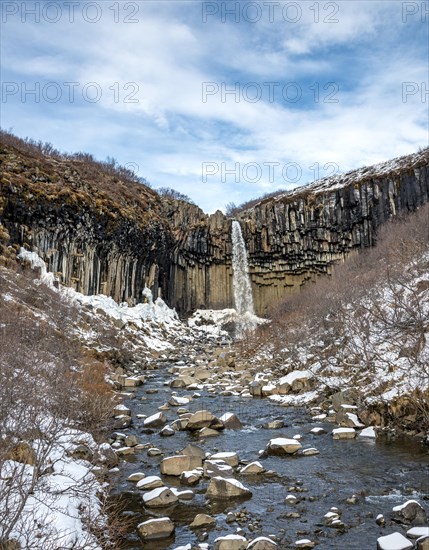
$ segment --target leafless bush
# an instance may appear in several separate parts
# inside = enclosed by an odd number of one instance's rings
[[[70,304],[65,302],[56,292],[43,285],[35,285],[32,272],[11,272],[1,268],[0,278],[3,282],[0,298],[0,469],[3,477],[0,481],[0,541],[7,541],[12,532],[20,532],[27,537],[36,537],[37,541],[29,540],[29,548],[51,548],[49,529],[44,528],[43,533],[28,532],[28,521],[32,520],[26,516],[26,504],[36,496],[35,488],[43,486],[52,465],[48,460],[61,437],[69,430],[91,431],[97,438],[101,436],[112,413],[114,402],[112,392],[105,380],[106,365],[90,356],[76,337],[75,330],[80,321],[80,312]],[[52,510],[61,510],[60,502],[54,493],[49,504]],[[85,480],[79,490],[84,491]]]
[[[429,427],[429,396],[426,388],[429,377],[428,337],[429,331],[429,283],[427,276],[429,269],[429,203],[413,214],[392,221],[380,229],[375,247],[353,255],[334,267],[332,275],[320,278],[304,286],[300,292],[289,297],[272,312],[272,323],[260,328],[248,344],[246,351],[249,358],[259,350],[270,350],[280,363],[293,364],[293,368],[306,368],[317,361],[322,367],[323,372],[338,368],[350,386],[365,387],[368,395],[380,398],[394,376],[401,380],[411,380],[408,391],[406,382],[401,391],[412,395],[413,402]]]
[[[169,199],[180,200],[191,204],[195,203],[186,195],[174,189],[167,187],[161,187],[156,190],[161,197]]]

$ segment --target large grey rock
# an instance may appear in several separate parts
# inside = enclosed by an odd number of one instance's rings
[[[202,466],[202,460],[199,456],[181,455],[177,455],[175,456],[167,457],[162,460],[160,467],[161,474],[175,476],[179,476],[185,471],[194,469]]]
[[[198,484],[198,483],[201,479],[203,476],[203,471],[204,470],[200,469],[198,470],[184,471],[180,476],[180,480],[181,484],[188,486],[192,486]]]
[[[210,411],[204,410],[199,410],[192,415],[188,420],[187,429],[191,431],[195,431],[199,430],[203,428],[211,428],[216,429],[215,426],[220,424],[220,422]]]
[[[240,474],[250,475],[254,475],[262,473],[265,471],[263,467],[260,462],[256,461],[251,463],[250,463],[244,467],[240,470]]]
[[[333,439],[340,440],[349,439],[353,439],[355,438],[357,434],[354,428],[337,428],[332,431],[332,433]]]
[[[296,453],[302,446],[298,441],[294,439],[284,438],[275,438],[270,440],[266,448],[267,453],[273,455],[277,455],[281,456]]]
[[[225,499],[241,497],[248,497],[252,495],[252,492],[241,484],[240,482],[232,478],[223,478],[219,476],[217,477],[213,477],[210,482],[206,493],[206,497],[210,498],[219,499]]]
[[[222,460],[228,464],[232,467],[234,467],[238,466],[239,462],[239,458],[237,453],[233,452],[219,452],[212,455],[211,455],[210,459],[213,460]]]
[[[158,412],[146,418],[143,423],[145,428],[159,428],[163,427],[167,420],[166,416],[162,412]]]
[[[241,422],[237,416],[233,413],[228,412],[224,414],[220,417],[220,421],[224,424],[225,429],[241,429],[243,426]]]
[[[143,490],[151,490],[156,488],[163,487],[164,485],[161,479],[157,476],[149,476],[147,477],[141,478],[137,483],[136,488]]]
[[[190,443],[183,450],[182,448],[181,454],[183,455],[196,456],[201,458],[202,459],[206,458],[205,457],[205,452],[203,448],[197,445]]]
[[[239,535],[235,535],[231,534],[223,537],[218,537],[214,542],[213,550],[246,550],[247,546],[247,540],[243,537]]]
[[[209,478],[219,476],[219,477],[230,478],[233,476],[233,468],[223,460],[214,460],[210,459],[205,461],[203,468],[204,476]]]
[[[198,528],[215,526],[216,524],[216,520],[211,516],[203,513],[201,514],[197,514],[194,519],[190,525],[191,528]]]
[[[163,507],[168,506],[174,504],[179,500],[175,493],[166,487],[160,487],[153,490],[143,495],[143,501],[146,507]]]
[[[173,533],[175,528],[173,523],[170,518],[167,517],[152,519],[141,523],[136,527],[140,536],[143,540],[156,540],[168,538]]]
[[[262,395],[262,389],[263,385],[261,382],[257,381],[252,381],[249,385],[249,390],[250,394],[254,397],[261,397]]]
[[[172,388],[183,388],[191,385],[195,383],[195,379],[191,376],[183,375],[171,381],[170,386]]]
[[[395,521],[408,524],[419,525],[425,525],[427,522],[427,516],[426,512],[422,506],[415,500],[409,500],[403,504],[395,507],[392,509],[394,522]]]

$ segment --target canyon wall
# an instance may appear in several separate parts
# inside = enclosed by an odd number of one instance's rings
[[[374,245],[378,227],[392,217],[414,210],[429,200],[429,152],[427,149],[417,154],[317,182],[292,192],[264,200],[237,215],[249,253],[249,266],[256,313],[264,314],[288,293],[296,291],[307,281],[330,271],[334,263],[343,260],[350,252]],[[171,294],[182,312],[187,312],[203,305],[215,308],[232,307],[231,238],[231,221],[219,212],[194,224],[190,223],[183,232],[172,263]]]
[[[178,200],[160,198],[154,191],[136,183],[124,182],[114,176],[88,171],[86,165],[75,161],[43,158],[7,147],[0,152],[1,181],[0,221],[9,232],[11,245],[27,247],[38,252],[62,283],[86,294],[104,293],[119,301],[135,304],[143,299],[142,291],[147,285],[155,296],[161,296],[184,316],[199,308],[233,308],[231,255],[231,221],[220,212],[207,216],[197,206]],[[416,154],[320,181],[276,197],[263,200],[237,215],[249,253],[249,266],[256,312],[263,315],[288,293],[298,290],[306,281],[329,271],[334,263],[343,259],[351,252],[374,244],[378,227],[392,216],[414,210],[429,199],[429,149]]]

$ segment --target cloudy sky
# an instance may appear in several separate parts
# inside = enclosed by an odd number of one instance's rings
[[[208,213],[233,202],[237,204],[278,188],[291,188],[338,171],[342,172],[417,151],[419,147],[428,145],[428,95],[429,1],[405,2],[398,0],[361,0],[292,2],[270,1],[252,2],[183,0],[131,1],[2,1],[2,78],[2,127],[22,136],[50,142],[67,152],[86,151],[103,160],[110,155],[148,180],[153,187],[168,186],[188,195]]]

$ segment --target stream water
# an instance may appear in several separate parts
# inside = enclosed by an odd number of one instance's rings
[[[159,464],[163,457],[149,457],[146,450],[138,451],[121,464],[116,481],[116,491],[125,496],[127,509],[132,517],[134,525],[129,534],[126,548],[137,549],[172,550],[178,546],[197,542],[202,530],[194,532],[188,527],[197,513],[207,513],[216,517],[216,528],[207,531],[210,549],[215,538],[235,532],[238,526],[244,529],[247,540],[260,536],[276,535],[280,549],[294,548],[295,540],[306,538],[316,541],[318,550],[376,550],[376,538],[398,530],[406,534],[402,528],[389,522],[392,507],[412,498],[417,500],[429,511],[429,449],[418,442],[404,439],[389,440],[383,436],[377,439],[333,440],[330,433],[335,425],[321,422],[315,423],[304,409],[280,407],[266,399],[248,399],[215,395],[203,391],[186,407],[192,412],[205,408],[218,416],[226,412],[234,412],[245,426],[240,430],[224,430],[220,435],[202,441],[187,431],[181,431],[170,437],[161,437],[157,429],[152,434],[142,429],[143,421],[136,418],[137,414],[151,415],[171,397],[172,390],[164,382],[170,378],[165,368],[149,373],[146,383],[135,390],[135,397],[124,402],[133,412],[133,425],[124,432],[137,435],[141,443],[150,443],[162,450],[165,456],[174,455],[192,441],[208,452],[236,451],[241,460],[253,461],[259,459],[265,469],[274,471],[275,475],[236,476],[254,495],[248,500],[232,500],[207,503],[204,494],[209,481],[204,479],[194,488],[195,498],[164,509],[144,509],[141,491],[126,478],[133,472],[141,471],[147,475],[159,475]],[[303,447],[315,447],[320,451],[320,455],[258,458],[258,451],[264,448],[270,439],[283,436],[291,437],[301,433]],[[175,536],[166,540],[143,544],[139,538],[135,528],[137,524],[150,518],[169,516],[176,525]],[[341,519],[346,525],[346,531],[339,531],[324,525],[323,517],[334,505],[342,511]],[[226,512],[247,511],[247,518],[240,524],[226,522]],[[281,418],[285,423],[285,428],[272,430],[262,428],[262,423]],[[180,478],[161,476],[168,487],[180,487]],[[308,433],[316,426],[324,427],[328,433],[318,436]],[[177,407],[164,412],[170,422],[177,418]],[[375,519],[378,514],[384,514],[387,523],[386,527],[378,526]],[[299,500],[298,504],[288,504],[284,498],[293,493]],[[357,504],[348,504],[345,500],[355,494],[358,498]],[[191,396],[194,391],[175,390],[181,396]],[[260,529],[253,531],[255,520],[259,520]]]

